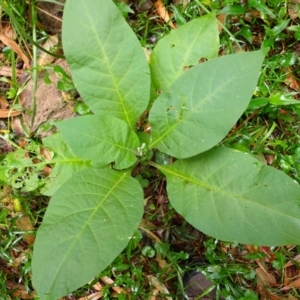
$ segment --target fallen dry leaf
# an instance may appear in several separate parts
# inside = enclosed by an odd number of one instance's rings
[[[292,19],[296,19],[299,15],[299,8],[300,0],[289,0],[288,3],[288,12],[291,18]]]
[[[6,109],[10,106],[9,105],[7,101],[4,97],[0,95],[0,109]]]
[[[157,299],[156,296],[158,295],[159,291],[158,289],[153,289],[152,294],[152,296],[150,296],[149,300],[156,300]]]
[[[221,14],[217,16],[217,20],[218,19],[220,23],[224,25],[225,24],[226,16],[225,14]],[[223,29],[221,25],[219,23],[218,25],[218,30],[220,34],[222,30]]]
[[[101,291],[103,287],[102,286],[99,282],[97,282],[93,285],[93,289],[95,289],[97,291]]]
[[[102,298],[102,292],[101,294],[102,286],[99,282],[98,282],[93,285],[93,289],[97,291],[96,292],[90,295],[79,298],[78,300],[97,300],[101,298]],[[89,284],[91,283],[90,281]]]
[[[3,76],[8,77],[12,77],[12,68],[7,66],[1,66],[0,69],[0,75]],[[19,77],[23,74],[23,71],[21,70],[16,69],[16,76]]]
[[[266,290],[262,287],[261,287],[257,290],[259,291],[259,295],[260,295],[259,299],[264,300],[282,300],[286,299],[286,298],[280,295],[280,296],[275,295],[277,294],[272,294],[272,293]]]
[[[0,109],[0,118],[5,118],[17,116],[21,114],[22,112],[14,110],[8,109]]]
[[[23,215],[23,214],[17,219],[16,223],[19,229],[23,231],[33,231],[34,228],[30,219],[28,215]],[[29,233],[24,235],[24,239],[28,245],[30,245],[34,243],[35,239],[35,235],[31,233]]]
[[[14,117],[11,122],[11,128],[14,133],[20,136],[23,135],[21,136],[26,136],[26,132],[25,134],[22,123],[20,119],[21,118],[15,117]]]
[[[11,39],[4,34],[2,33],[0,33],[0,39],[4,44],[8,46],[16,53],[17,53],[24,62],[26,68],[29,69],[30,69],[30,65],[29,60],[25,54],[23,52],[16,42]]]
[[[276,284],[276,280],[274,276],[268,272],[261,266],[255,269],[255,270],[258,280],[258,285],[263,286],[273,285]]]
[[[12,264],[10,265],[15,268],[19,267],[22,263],[23,263],[27,261],[28,261],[28,255],[27,255],[29,251],[28,249],[26,250],[22,250],[22,254],[21,252],[17,257],[15,257]]]
[[[159,15],[171,28],[175,29],[176,27],[172,22],[171,20],[170,22],[170,17],[166,8],[162,1],[163,0],[158,0],[154,3],[155,9],[156,7],[157,12]]]
[[[55,57],[43,51],[41,51],[39,57],[38,55],[37,64],[40,66],[44,66],[48,64],[51,64],[55,59]],[[54,36],[50,36],[46,41],[46,42],[41,45],[45,50],[50,51],[51,51],[51,48],[55,47],[58,43],[58,39],[57,35],[52,35]]]
[[[11,281],[7,280],[6,280],[5,284],[8,289],[13,291],[12,292],[11,295],[17,298],[17,297],[23,299],[33,299],[35,298],[35,294],[34,292],[30,292],[28,293],[24,285],[15,283]]]
[[[124,289],[120,287],[114,286],[113,287],[114,281],[112,279],[107,276],[103,276],[105,277],[100,278],[103,283],[107,284],[112,285],[112,287],[113,291],[114,291],[118,294],[122,293],[123,291],[124,293]]]
[[[296,288],[300,288],[300,278],[297,279],[293,281],[289,284],[280,289],[282,291],[286,291],[294,288],[298,289]]]
[[[290,260],[284,265],[284,269],[285,268],[289,267],[295,264],[295,262],[296,262],[300,263],[300,254],[296,255],[293,259],[294,260]]]
[[[160,269],[163,269],[161,270],[168,268],[167,271],[171,273],[172,271],[172,270],[169,266],[169,265],[166,260],[161,258],[160,255],[157,255],[156,258],[156,260]]]
[[[292,72],[287,75],[286,74],[285,82],[289,87],[299,92],[300,90],[300,81],[294,77],[293,73]]]
[[[17,35],[15,31],[11,25],[10,24],[6,24],[5,27],[4,25],[1,31],[4,35],[13,40],[15,40],[17,37]]]
[[[265,157],[265,159],[268,165],[272,165],[275,160],[275,155],[271,154],[266,154]]]
[[[182,5],[182,9],[185,9],[187,5],[188,5],[190,1],[188,0],[173,0],[173,5],[175,6]]]
[[[147,277],[149,280],[150,284],[152,284],[154,288],[158,289],[162,294],[170,294],[168,290],[164,284],[160,282],[157,278],[151,275],[147,275]],[[171,300],[173,299],[170,297],[166,297],[166,299]]]
[[[79,298],[78,300],[97,300],[101,298],[102,298],[102,293],[100,292],[96,292],[90,295]]]

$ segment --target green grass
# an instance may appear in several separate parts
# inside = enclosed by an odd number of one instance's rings
[[[175,299],[179,292],[183,290],[182,277],[185,272],[198,268],[214,283],[218,293],[227,299],[255,300],[273,295],[274,299],[285,299],[289,296],[299,300],[300,295],[298,289],[281,290],[285,285],[286,273],[295,279],[299,276],[299,263],[293,260],[300,251],[300,246],[266,248],[221,242],[206,236],[191,227],[170,206],[166,197],[164,179],[158,174],[149,172],[139,179],[145,185],[146,205],[145,222],[135,234],[126,248],[109,267],[89,284],[75,292],[66,299],[77,299],[97,292],[94,285],[99,281],[102,285],[103,299],[111,299],[116,295],[116,299],[150,299],[156,288],[150,281],[152,275],[170,292],[170,298]],[[294,101],[299,99],[299,86],[293,89],[286,82],[286,76],[292,72],[295,79],[300,80],[299,68],[300,64],[299,54],[296,49],[299,43],[299,38],[294,30],[289,30],[289,26],[299,26],[299,18],[291,20],[286,1],[248,1],[242,5],[239,1],[208,1],[192,0],[185,6],[181,4],[176,6],[170,1],[164,1],[173,17],[172,21],[179,26],[205,13],[207,9],[230,13],[224,22],[225,28],[230,31],[230,35],[222,29],[220,55],[239,51],[237,43],[245,50],[249,51],[260,48],[263,43],[270,46],[271,50],[264,63],[257,89],[247,110],[223,142],[227,146],[251,153],[261,160],[283,171],[300,183],[300,147],[299,128],[300,104]],[[12,131],[11,122],[7,119],[5,130],[1,131],[1,139],[8,141],[16,151],[20,151],[24,164],[38,160],[39,164],[32,163],[28,168],[18,164],[9,171],[14,178],[11,182],[3,182],[1,192],[0,213],[0,299],[22,299],[13,292],[8,283],[13,283],[25,293],[33,291],[30,272],[30,261],[32,246],[26,243],[24,230],[20,229],[17,221],[23,215],[27,215],[36,229],[40,223],[49,199],[40,195],[40,190],[46,181],[43,171],[43,157],[39,154],[42,147],[38,138],[34,136],[26,137],[27,145],[20,147],[23,137],[19,137]],[[9,21],[16,30],[20,47],[27,49],[33,54],[35,41],[45,36],[43,32],[34,29],[37,20],[28,18],[26,1],[0,0],[2,8],[2,20]],[[170,27],[152,9],[141,13],[127,13],[127,20],[139,38],[142,46],[151,50],[159,39],[170,31]],[[258,268],[265,271],[275,280],[274,284],[258,288]],[[2,78],[10,83],[10,93],[19,88],[15,78]],[[11,52],[4,64],[13,66],[18,58]],[[3,96],[12,104],[17,102],[17,93]],[[114,280],[114,284],[104,284],[101,280],[105,275]],[[117,286],[124,291],[117,296],[112,288]],[[148,194],[148,182],[156,194]],[[66,76],[64,83],[73,88]],[[6,160],[2,155],[1,162],[3,167]],[[165,299],[162,293],[155,299]],[[284,265],[290,261],[295,263],[289,266]],[[202,263],[198,266],[194,266],[197,261]],[[34,12],[36,7],[28,7]],[[88,109],[84,107],[84,112],[88,113]],[[5,181],[2,174],[0,180]],[[11,157],[8,163],[13,163]]]

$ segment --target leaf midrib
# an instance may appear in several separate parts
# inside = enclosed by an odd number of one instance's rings
[[[80,238],[80,237],[84,232],[85,228],[88,226],[90,221],[94,216],[98,210],[106,200],[113,192],[117,187],[124,179],[127,175],[128,175],[127,172],[123,173],[119,180],[118,180],[103,198],[94,210],[94,211],[88,219],[82,228],[77,236],[78,237],[74,239],[68,250],[65,254],[63,259],[61,261],[61,265],[57,267],[57,271],[54,277],[52,278],[57,278],[60,271],[62,269],[65,262],[66,261],[69,254],[73,249],[77,243]],[[55,223],[54,222],[50,228],[56,225],[56,223],[59,223],[61,219],[67,218],[64,215],[60,220]],[[52,291],[53,287],[55,284],[55,280],[53,280],[52,284],[49,290]]]
[[[219,92],[222,88],[230,83],[230,82],[235,80],[243,71],[247,66],[252,65],[253,59],[252,57],[248,57],[247,64],[243,64],[240,69],[236,69],[236,73],[232,76],[225,82],[216,89],[214,88],[213,92],[208,95],[200,102],[188,113],[170,127],[161,135],[148,146],[152,148],[157,144],[161,142],[166,136],[170,134],[171,131],[175,130],[177,126],[178,126],[188,118],[192,115],[196,113],[195,111],[197,110],[213,97],[215,93]],[[157,135],[161,133],[162,132],[157,132]],[[195,80],[194,85],[197,84]],[[169,119],[167,118],[167,119],[169,123]],[[159,99],[156,100],[159,101]],[[184,73],[183,76],[185,75]],[[194,86],[193,89],[194,91]]]
[[[118,85],[116,79],[113,75],[113,70],[112,72],[111,64],[102,44],[97,33],[97,29],[94,27],[95,21],[94,23],[89,14],[87,14],[89,17],[90,26],[89,27],[94,34],[98,43],[99,48],[102,54],[102,57],[105,62],[111,78],[115,87],[115,90],[117,94],[125,116],[126,121],[129,127],[133,130],[133,126],[131,123],[130,118],[127,112],[124,100],[118,87]],[[110,16],[115,15],[113,12]],[[114,5],[112,2],[110,5]],[[110,28],[112,27],[110,22]],[[124,38],[124,32],[123,34],[123,40]],[[107,40],[109,36],[108,34],[107,38]],[[110,10],[112,11],[111,7]]]
[[[214,89],[213,93],[211,93],[207,96],[188,113],[170,127],[157,139],[150,144],[149,147],[149,148],[153,148],[154,146],[155,145],[163,140],[165,136],[169,134],[176,127],[183,122],[192,115],[196,113],[195,111],[196,111],[202,106],[206,104],[210,99],[216,93],[231,81],[235,80],[235,78],[241,73],[237,73],[235,76],[230,78],[225,82],[221,85],[220,85],[218,89]],[[169,121],[168,117],[167,120]]]
[[[290,215],[282,212],[281,210],[277,210],[271,206],[262,205],[262,203],[260,202],[254,202],[250,199],[245,198],[241,195],[236,195],[216,187],[212,185],[204,184],[204,182],[198,181],[180,173],[170,170],[170,168],[162,166],[163,165],[157,165],[155,166],[159,169],[168,177],[167,173],[168,174],[186,181],[191,182],[191,183],[204,188],[207,190],[214,191],[212,192],[223,194],[229,197],[238,198],[244,201],[261,207],[266,208],[282,215],[295,219],[295,216]]]
[[[85,132],[84,131],[81,135],[96,141],[99,141],[99,143],[103,143],[108,144],[117,148],[121,150],[129,152],[135,155],[137,154],[135,150],[132,149],[117,143],[115,140],[116,143],[112,142],[111,142],[107,139],[104,138],[108,138],[108,137],[104,135],[102,140],[100,137],[88,134]],[[77,131],[69,127],[70,128],[68,128],[70,132],[74,132],[75,136],[77,133]],[[74,152],[79,152],[82,150],[75,149]],[[125,143],[127,142],[123,140],[121,142]],[[99,148],[99,144],[95,146]],[[69,135],[72,136],[72,135],[73,134]]]

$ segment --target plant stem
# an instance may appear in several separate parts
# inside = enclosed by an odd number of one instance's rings
[[[33,96],[31,110],[32,111],[31,126],[33,126],[35,118],[36,112],[36,100],[37,80],[37,75],[38,77],[37,70],[37,48],[34,43],[33,46],[33,69],[32,73],[33,77]],[[36,31],[36,22],[37,18],[36,13],[36,9],[35,5],[31,3],[32,19],[32,37],[34,42],[38,41],[37,40]]]

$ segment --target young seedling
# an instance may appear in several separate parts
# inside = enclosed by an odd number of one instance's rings
[[[139,224],[143,215],[143,191],[139,182],[130,175],[140,164],[156,168],[166,176],[168,197],[174,209],[196,228],[211,236],[223,240],[260,245],[298,244],[300,239],[297,233],[300,227],[299,186],[285,174],[261,163],[251,155],[218,145],[246,109],[254,91],[265,55],[264,50],[217,57],[219,44],[216,16],[212,13],[194,20],[173,31],[159,42],[151,54],[149,65],[137,39],[111,0],[91,1],[68,0],[65,7],[63,29],[63,47],[77,89],[94,114],[56,123],[60,133],[47,138],[43,143],[57,153],[56,164],[52,174],[53,182],[46,193],[52,197],[42,224],[38,230],[32,259],[33,284],[41,300],[48,299],[54,300],[73,291],[91,280],[111,263],[126,246]],[[136,124],[140,117],[148,109],[151,132],[138,131]],[[170,164],[160,164],[158,158],[163,156],[176,163]]]

